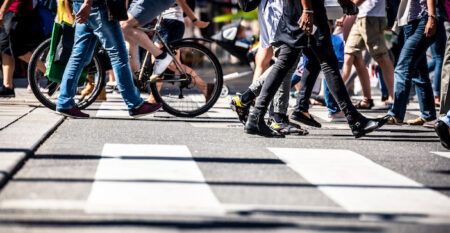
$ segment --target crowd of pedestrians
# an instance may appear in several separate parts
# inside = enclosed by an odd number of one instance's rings
[[[322,127],[309,112],[310,100],[320,72],[324,74],[323,86],[325,103],[332,121],[346,120],[354,136],[358,138],[387,124],[397,124],[422,125],[435,128],[445,147],[450,145],[450,97],[447,96],[450,76],[449,32],[450,0],[338,0],[345,14],[343,18],[334,21],[328,20],[324,0],[260,0],[258,10],[261,44],[256,57],[256,66],[252,85],[244,92],[232,98],[231,104],[242,122],[246,133],[270,137],[283,137],[287,134],[309,134],[300,124],[316,127]],[[62,79],[56,111],[66,116],[84,118],[90,116],[78,109],[73,100],[77,90],[77,84],[83,68],[91,59],[97,40],[101,43],[109,58],[118,89],[128,108],[130,116],[140,116],[154,112],[162,106],[150,96],[148,100],[142,99],[133,81],[133,73],[139,69],[136,50],[139,45],[153,55],[155,64],[151,79],[158,77],[172,62],[172,58],[154,41],[138,28],[147,24],[165,10],[166,16],[161,33],[167,42],[181,38],[184,31],[183,13],[199,28],[205,28],[209,23],[198,20],[186,0],[131,0],[128,7],[126,1],[86,0],[61,0],[59,8],[72,12],[75,23],[74,45]],[[3,82],[0,92],[0,97],[15,97],[14,86],[12,81],[15,65],[15,57],[27,62],[33,50],[45,37],[32,23],[38,13],[36,0],[5,0],[0,7],[0,47],[3,76]],[[372,120],[364,116],[357,109],[371,109],[374,105],[371,90],[370,77],[363,54],[367,53],[373,58],[383,93],[382,99],[388,114]],[[363,98],[354,105],[346,86],[354,66],[362,87]],[[405,119],[406,106],[409,102],[411,88],[414,87],[420,107],[421,116],[415,119]],[[288,116],[290,90],[298,81],[300,85],[293,112]],[[396,38],[390,49],[384,35],[386,30],[392,31]],[[275,47],[278,51],[275,63],[270,66]],[[446,115],[439,121],[435,108],[440,106],[440,114]],[[201,89],[208,96],[208,87],[205,83]],[[270,114],[269,124],[264,120],[267,110]],[[427,50],[432,54],[432,58],[427,60]],[[107,4],[115,4],[113,11]]]

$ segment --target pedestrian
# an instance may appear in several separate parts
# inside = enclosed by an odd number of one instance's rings
[[[15,97],[15,93],[13,81],[13,77],[15,69],[15,58],[18,58],[23,61],[29,62],[33,50],[45,39],[42,30],[38,12],[33,0],[5,0],[2,4],[0,10],[0,47],[3,78],[3,83],[0,92],[0,97]],[[38,68],[41,71],[45,71],[43,64],[38,64]]]
[[[370,54],[380,67],[387,87],[389,96],[385,103],[386,107],[393,101],[393,81],[394,69],[393,64],[389,56],[384,36],[384,32],[387,27],[386,12],[386,0],[352,0],[359,8],[359,12],[356,20],[351,30],[345,46],[345,51],[343,73],[343,78],[345,81],[349,78],[353,64],[360,64],[355,67],[363,89],[364,98],[355,105],[358,109],[371,109],[374,105],[371,94],[370,81],[370,77],[366,67],[365,67],[362,55],[362,49],[366,48]]]
[[[405,116],[407,106],[412,82],[414,83],[419,100],[421,116],[415,119],[406,122],[411,125],[422,125],[426,122],[436,120],[436,114],[432,89],[427,66],[426,51],[430,45],[434,42],[436,33],[436,9],[434,0],[403,0],[400,5],[397,17],[397,25],[402,28],[404,35],[404,43],[399,56],[395,70],[395,79],[394,102],[392,108],[388,111],[389,119],[388,124],[402,124]]]
[[[76,106],[73,98],[76,93],[78,80],[84,67],[91,59],[93,55],[97,41],[99,41],[107,53],[110,58],[112,67],[117,81],[117,86],[121,95],[128,108],[129,115],[133,117],[137,117],[151,113],[159,109],[162,104],[151,104],[146,102],[141,98],[138,90],[133,83],[131,71],[128,62],[128,55],[119,22],[122,18],[120,13],[126,12],[125,1],[115,3],[123,3],[115,8],[115,14],[109,14],[113,18],[108,17],[108,9],[106,0],[73,0],[73,11],[76,12],[75,17],[75,36],[73,49],[62,79],[60,90],[60,96],[58,97],[56,111],[63,115],[76,118],[87,118],[89,115],[80,111]]]

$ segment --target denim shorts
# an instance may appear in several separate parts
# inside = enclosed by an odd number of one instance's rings
[[[149,23],[155,18],[175,3],[175,0],[132,0],[132,1],[128,10],[128,14],[130,15],[138,21],[140,25],[145,25]]]
[[[184,34],[185,28],[185,23],[178,20],[170,19],[163,19],[161,23],[161,26],[158,32],[165,43],[170,43],[174,41],[182,39]],[[155,37],[154,42],[160,42],[159,38]]]

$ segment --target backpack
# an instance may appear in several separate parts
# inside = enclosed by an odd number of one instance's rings
[[[262,0],[238,0],[238,4],[241,9],[245,12],[249,12],[257,8],[261,1]]]

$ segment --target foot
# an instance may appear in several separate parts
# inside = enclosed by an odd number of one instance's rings
[[[355,138],[359,138],[383,126],[388,120],[389,116],[385,116],[385,117],[377,119],[369,119],[365,117],[363,117],[356,122],[352,124],[350,124],[350,127]]]
[[[403,120],[400,119],[394,116],[388,115],[384,117],[388,118],[387,119],[387,120],[386,124],[391,125],[401,125],[403,124]]]
[[[328,117],[331,123],[332,122],[346,122],[347,120],[347,118],[346,118],[344,113],[341,111],[333,114],[329,114]]]
[[[441,143],[446,149],[450,149],[450,137],[449,128],[447,124],[440,120],[438,120],[435,125],[434,128],[439,138]]]
[[[235,111],[237,113],[239,120],[239,121],[245,125],[247,121],[248,115],[249,115],[250,105],[245,105],[241,100],[241,94],[238,93],[238,94],[231,99],[230,106],[234,112]]]
[[[14,88],[8,88],[3,85],[2,86],[2,87],[0,91],[0,98],[11,98],[15,97],[15,92]]]
[[[286,137],[282,134],[272,129],[265,123],[264,118],[264,114],[260,114],[250,113],[249,116],[244,128],[245,133],[250,134],[261,135],[259,136],[274,138],[272,137],[278,138],[282,138]]]
[[[421,117],[419,117],[411,120],[407,120],[406,123],[406,124],[411,125],[417,125],[421,126],[428,121],[426,121],[426,120]]]
[[[290,122],[289,121],[288,116],[286,116],[282,121],[278,122],[274,119],[270,119],[270,123],[269,124],[271,129],[272,129],[284,135],[294,134],[299,135],[308,135],[309,133],[306,129],[302,129],[300,125]]]
[[[153,67],[153,72],[151,77],[150,78],[150,82],[156,82],[161,75],[167,68],[171,63],[172,63],[173,59],[170,55],[165,52],[162,53],[162,54],[156,57]]]
[[[434,120],[425,122],[423,125],[423,127],[428,128],[434,128],[435,124],[437,123],[438,119],[436,119]]]
[[[372,109],[370,108],[374,107],[374,103],[373,99],[364,98],[358,102],[355,106],[357,109]]]
[[[134,118],[136,118],[150,114],[156,111],[162,107],[163,106],[159,103],[153,104],[146,102],[145,101],[142,105],[135,109],[129,110],[129,115]]]
[[[436,96],[435,98],[434,96],[434,102],[436,107],[440,107],[440,101],[441,103],[440,98],[440,96]]]
[[[69,109],[57,109],[56,111],[58,114],[72,118],[81,119],[89,118],[90,117],[89,114],[88,114],[81,112],[79,108],[77,107],[73,107]]]
[[[359,10],[357,6],[350,0],[338,0],[338,2],[342,8],[345,15],[357,15],[359,12]]]
[[[307,112],[303,112],[295,111],[290,115],[290,120],[298,123],[303,124],[314,127],[321,128],[321,124],[313,118],[314,117]]]

